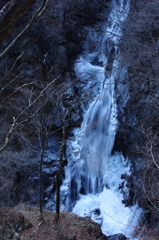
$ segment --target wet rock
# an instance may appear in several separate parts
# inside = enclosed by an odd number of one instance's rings
[[[116,235],[108,236],[108,240],[125,240],[128,239],[124,236],[126,235],[121,234],[114,234]]]
[[[102,223],[102,221],[103,219],[99,208],[96,208],[92,210],[91,213],[91,219],[95,222],[97,222],[100,226]]]

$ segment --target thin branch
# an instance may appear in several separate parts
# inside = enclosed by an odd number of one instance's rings
[[[39,97],[36,97],[34,101],[32,103],[28,103],[30,104],[17,116],[16,121],[17,122],[20,117],[21,117],[24,112],[25,112],[38,101],[38,100],[48,88],[62,75],[60,75],[52,81],[42,90],[38,96]],[[44,106],[48,100],[48,99],[47,99],[42,106]],[[49,98],[50,100],[50,96],[52,96],[54,92],[49,96]],[[39,111],[40,110],[36,111],[35,113]],[[24,120],[23,122],[25,122]],[[35,114],[34,115],[35,117]]]
[[[36,83],[36,81],[29,83],[25,83],[18,88],[7,97],[0,105],[0,107],[10,98],[17,92],[24,87],[31,85]],[[19,78],[17,77],[21,76],[22,73],[20,74],[15,78]]]
[[[2,152],[4,150],[8,143],[10,138],[10,136],[14,130],[16,123],[15,117],[14,119],[13,117],[13,122],[10,129],[5,138],[4,144],[0,147],[0,152]]]
[[[22,72],[18,75],[12,80],[7,84],[4,86],[6,87],[3,87],[0,91],[0,95],[2,92],[3,91],[6,89],[7,85],[8,86],[12,83],[19,77],[24,73]],[[2,104],[1,103],[1,105],[2,105]]]
[[[159,208],[155,205],[147,194],[146,191],[145,186],[144,182],[145,184],[145,180],[144,179],[143,187],[144,193],[146,198],[158,212],[159,210]]]
[[[7,73],[0,81],[1,83],[10,75],[14,68],[17,62],[22,56],[24,53],[21,53],[15,60],[11,68]],[[1,91],[2,92],[8,85],[12,83],[15,79],[13,80],[6,85]]]
[[[9,141],[11,134],[21,125],[27,122],[35,116],[47,103],[52,96],[57,90],[57,89],[54,90],[39,108],[30,116],[24,120],[23,120],[18,123],[18,120],[20,116],[22,116],[23,113],[27,111],[27,109],[28,109],[35,104],[40,97],[41,97],[45,90],[47,90],[51,84],[52,84],[62,75],[60,75],[51,82],[42,90],[37,98],[22,111],[17,117],[16,119],[14,116],[13,121],[13,122],[9,131],[6,136],[3,144],[0,148],[0,152],[2,152],[6,147]],[[60,85],[59,87],[61,87]]]
[[[43,12],[44,11],[49,0],[44,0],[42,5],[37,11],[35,15],[34,15],[32,19],[29,23],[19,35],[18,33],[18,35],[9,45],[0,55],[0,60],[5,57],[8,53],[15,45],[25,33],[35,21],[38,17],[40,17]]]

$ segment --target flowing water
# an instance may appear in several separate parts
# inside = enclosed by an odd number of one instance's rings
[[[126,207],[123,202],[124,199],[129,197],[129,191],[126,180],[120,176],[131,176],[131,165],[129,160],[124,158],[121,153],[112,153],[116,131],[118,125],[117,120],[117,108],[115,96],[114,86],[119,77],[119,73],[124,71],[119,70],[118,57],[119,53],[118,48],[118,43],[122,34],[122,23],[128,16],[130,4],[129,0],[113,0],[110,14],[106,24],[103,27],[102,34],[94,34],[98,43],[94,52],[89,51],[89,42],[85,42],[85,51],[77,60],[75,64],[75,72],[79,82],[84,86],[82,91],[89,91],[92,99],[86,108],[81,128],[74,129],[73,134],[74,136],[68,140],[67,144],[68,164],[65,170],[66,177],[61,188],[62,199],[64,203],[62,208],[73,212],[81,216],[90,217],[101,225],[102,230],[106,235],[110,235],[118,233],[122,233],[130,237],[133,233],[135,225],[138,225],[139,217],[142,211],[137,205]]]

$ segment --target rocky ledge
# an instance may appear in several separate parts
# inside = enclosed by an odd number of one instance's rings
[[[67,212],[61,212],[58,223],[56,219],[56,213],[48,211],[43,211],[43,214],[39,214],[39,210],[40,209],[23,204],[15,207],[13,209],[3,208],[0,209],[0,239],[10,240],[8,239],[17,240],[26,240],[30,239],[35,240],[35,239],[42,240],[93,240],[107,240],[108,238],[102,233],[99,225],[88,218],[83,218],[71,213]]]

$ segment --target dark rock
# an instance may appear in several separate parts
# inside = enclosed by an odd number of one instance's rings
[[[9,240],[9,239],[16,240],[20,240],[19,234],[17,234],[23,230],[24,218],[23,214],[19,212],[14,212],[14,211],[12,212],[7,214],[5,218],[6,218],[4,222],[3,226],[0,230],[0,238],[1,236],[3,240],[4,239]]]
[[[12,225],[15,229],[17,231],[19,227],[19,226],[23,225],[24,221],[24,217],[22,213],[18,212],[11,212],[7,218],[5,222],[5,224],[9,224],[8,223]]]
[[[1,239],[10,240],[8,239],[15,240],[20,240],[19,234],[16,232],[14,228],[11,224],[7,223],[0,231],[0,237]]]
[[[108,236],[108,240],[125,240],[128,239],[124,236],[126,235],[121,234],[114,234],[116,235]]]
[[[18,233],[24,230],[24,229],[28,229],[32,227],[32,223],[27,220],[25,220],[23,214],[20,212],[16,212],[14,211],[10,213],[7,217],[4,223],[4,229],[8,228],[8,226],[10,226],[9,229],[10,229],[12,225],[12,227],[15,231],[16,232]]]
[[[159,229],[159,219],[158,212],[155,212],[147,211],[145,215],[145,221],[146,219],[145,223],[146,225],[151,226],[155,226],[156,229]]]
[[[31,222],[27,220],[26,220],[23,225],[23,230],[26,229],[28,229],[32,227],[33,226]]]
[[[47,191],[43,192],[43,201],[46,201],[51,198],[51,191]]]

